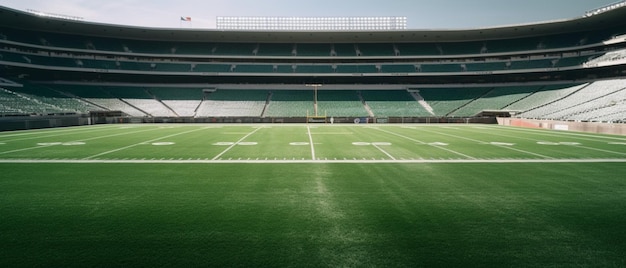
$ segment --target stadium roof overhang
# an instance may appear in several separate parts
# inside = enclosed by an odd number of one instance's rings
[[[76,21],[40,16],[0,6],[0,25],[11,28],[91,36],[144,40],[159,40],[189,42],[243,42],[266,43],[328,43],[361,42],[365,43],[392,42],[398,43],[405,42],[451,42],[502,39],[537,36],[543,36],[575,32],[596,30],[614,26],[626,24],[626,7],[618,8],[614,10],[596,15],[572,19],[528,24],[472,29],[414,30],[376,31],[335,31],[331,32],[313,31],[296,32],[290,31],[228,31],[200,29],[181,29],[138,27]]]

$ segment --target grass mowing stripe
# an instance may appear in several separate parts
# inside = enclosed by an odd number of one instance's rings
[[[626,196],[626,184],[620,176],[625,167],[624,163],[560,164],[539,162],[529,164],[433,164],[417,165],[395,164],[333,164],[267,165],[245,164],[208,165],[62,164],[0,164],[0,216],[0,267],[99,267],[103,266],[260,267],[584,267],[623,267],[626,260],[626,234],[623,227],[626,222],[623,206]]]
[[[315,150],[313,140],[311,133],[310,126],[307,125],[307,128],[309,140],[310,143],[311,153],[312,160],[316,160]]]
[[[218,159],[224,154],[251,135],[253,134],[262,128],[264,127],[257,127],[256,129],[251,132],[247,134],[236,142],[232,144],[227,148],[213,158],[212,160],[216,160]]]
[[[172,137],[197,131],[205,129],[206,128],[197,128],[199,129],[195,129],[183,132],[173,134],[143,142],[123,147],[115,149],[101,153],[83,158],[83,159],[87,160],[90,159],[107,154],[108,154],[119,151],[134,147],[140,145],[144,143],[148,143],[156,141],[163,139]]]
[[[450,152],[464,157],[470,159],[476,159],[476,158],[456,151],[434,144],[425,143],[425,142],[397,133],[391,131],[385,130],[378,128],[372,128],[398,137],[399,137],[412,141],[417,142],[421,144],[425,144],[436,148]]]

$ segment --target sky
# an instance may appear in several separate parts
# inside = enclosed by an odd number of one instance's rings
[[[587,11],[614,3],[618,0],[385,0],[230,0],[0,0],[0,5],[19,10],[31,9],[43,12],[82,17],[85,21],[114,24],[151,27],[209,29],[215,29],[216,17],[221,16],[325,17],[390,16],[407,16],[407,29],[457,29],[478,28],[576,18],[581,16]],[[191,23],[181,22],[181,17],[191,17]]]

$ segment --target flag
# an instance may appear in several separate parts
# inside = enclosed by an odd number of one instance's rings
[[[181,17],[180,20],[183,21],[189,21],[190,22],[191,21],[191,17]]]

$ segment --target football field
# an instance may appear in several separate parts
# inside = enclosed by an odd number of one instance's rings
[[[485,266],[626,267],[626,137],[595,134],[514,128],[491,125],[421,125],[223,124],[121,124],[6,132],[0,134],[0,267],[30,266],[66,267],[71,266],[267,266],[346,267]]]

